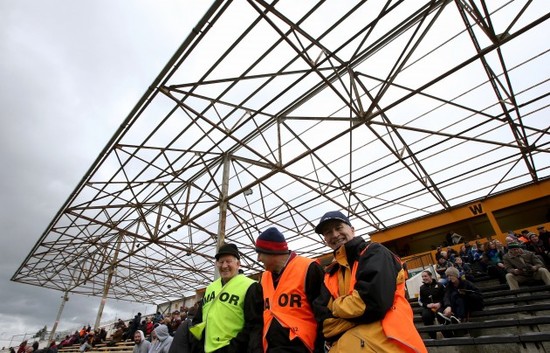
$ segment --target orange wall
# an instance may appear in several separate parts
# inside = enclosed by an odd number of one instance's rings
[[[550,195],[550,179],[542,182],[514,190],[483,200],[474,202],[446,211],[412,221],[408,223],[393,227],[386,230],[374,233],[370,235],[372,240],[381,243],[397,239],[431,229],[440,227],[477,216],[486,213],[495,231],[496,235],[504,233],[498,227],[492,216],[492,211],[501,209]],[[536,224],[531,231],[536,230]]]

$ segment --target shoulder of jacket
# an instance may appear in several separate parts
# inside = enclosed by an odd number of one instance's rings
[[[327,265],[324,270],[325,272],[331,275],[335,273],[338,269],[340,265],[339,264],[337,261],[333,261],[333,262]]]

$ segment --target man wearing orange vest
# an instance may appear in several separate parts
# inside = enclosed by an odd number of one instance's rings
[[[262,262],[266,270],[262,276],[261,282],[264,298],[264,310],[263,349],[264,353],[324,353],[323,342],[311,305],[314,300],[319,296],[324,274],[319,264],[313,260],[298,255],[294,252],[288,250],[287,242],[282,233],[274,226],[261,233],[256,242],[256,251],[258,255],[258,261]]]
[[[315,231],[323,236],[327,245],[334,250],[335,261],[327,267],[321,295],[313,304],[317,319],[323,324],[322,331],[330,353],[349,353],[358,352],[381,353],[386,352],[427,353],[425,346],[414,325],[412,308],[405,297],[405,288],[406,273],[399,258],[381,244],[371,242],[367,243],[362,237],[355,237],[355,230],[346,216],[337,210],[323,215]]]

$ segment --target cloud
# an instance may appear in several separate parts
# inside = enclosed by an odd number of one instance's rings
[[[107,0],[70,2],[57,0],[46,2],[7,0],[0,2],[0,100],[1,111],[0,150],[2,196],[0,206],[0,240],[3,245],[0,249],[0,281],[2,288],[0,299],[0,320],[4,323],[0,337],[0,346],[8,346],[14,334],[35,333],[45,325],[52,327],[61,303],[62,292],[9,281],[12,276],[75,187],[132,108],[209,6],[209,2],[183,2],[175,0],[145,0],[113,2]],[[101,298],[72,295],[64,307],[58,330],[76,329],[85,324],[94,324]],[[107,300],[103,314],[104,321],[121,317],[129,320],[137,311],[154,312],[156,308],[150,305]],[[20,335],[11,344],[20,344]]]

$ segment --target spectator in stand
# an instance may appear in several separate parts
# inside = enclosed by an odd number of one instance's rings
[[[58,346],[60,348],[72,345],[72,343],[70,343],[70,336],[68,335],[66,335],[64,340],[62,340]]]
[[[196,311],[196,307],[188,308],[187,314],[184,320],[183,320],[174,334],[172,343],[170,349],[168,353],[192,353],[193,343],[196,342],[191,334],[190,335],[189,329],[192,325],[192,321]]]
[[[162,314],[158,311],[157,311],[153,318],[153,325],[160,323],[161,323],[161,322],[164,318]]]
[[[151,345],[151,343],[145,339],[145,337],[143,331],[139,330],[137,330],[134,335],[134,341],[135,345],[134,345],[132,353],[148,353]]]
[[[71,345],[75,344],[80,343],[80,335],[78,330],[74,332],[70,339],[70,345]]]
[[[148,318],[143,318],[142,316],[142,320],[140,324],[138,329],[142,331],[144,334],[144,336],[146,336],[145,331],[146,333],[147,319]]]
[[[99,330],[99,334],[100,342],[102,343],[106,341],[107,337],[107,331],[103,327]]]
[[[39,347],[39,343],[38,341],[34,341],[32,345],[33,351],[36,352],[38,351]]]
[[[58,353],[58,348],[55,340],[51,340],[47,349],[46,348],[46,353]]]
[[[92,332],[89,332],[91,333],[86,334],[84,340],[81,345],[79,349],[80,353],[85,352],[91,350],[93,347],[93,340],[94,336]]]
[[[18,348],[17,353],[25,353],[25,350],[28,342],[29,341],[25,340],[21,342]]]
[[[545,268],[541,259],[532,252],[522,249],[520,243],[510,243],[508,246],[509,251],[504,257],[504,264],[507,271],[506,278],[508,284],[511,290],[519,289],[519,284],[531,280],[529,279],[542,280],[546,285],[550,285],[550,272]]]
[[[458,255],[457,251],[455,250],[450,246],[448,246],[446,251],[446,255],[447,259],[453,263],[454,263],[454,260]]]
[[[538,235],[534,233],[529,233],[528,235],[529,239],[529,243],[526,244],[526,250],[530,251],[534,253],[542,259],[546,267],[550,267],[550,258],[548,249],[544,245],[543,241],[539,239]]]
[[[550,232],[546,230],[544,225],[542,225],[537,227],[539,238],[543,243],[546,248],[546,249],[550,251]]]
[[[126,329],[126,325],[123,320],[119,318],[117,322],[114,325],[114,327],[115,329],[122,328],[125,330]]]
[[[463,263],[462,258],[460,257],[455,257],[455,262],[453,266],[459,271],[459,274],[460,278],[465,279],[471,281],[474,279],[470,265],[467,263]]]
[[[444,308],[443,315],[452,323],[458,323],[468,321],[470,312],[482,310],[484,305],[483,298],[479,289],[471,282],[460,278],[458,270],[453,267],[447,269],[446,274],[449,280],[449,283],[446,288],[443,303]]]
[[[445,251],[442,251],[441,254],[442,255],[439,259],[435,269],[440,278],[438,282],[444,286],[447,284],[447,277],[445,273],[446,270],[450,267],[452,267],[452,264],[447,260]]]
[[[514,243],[520,243],[518,239],[519,235],[514,232],[514,231],[511,230],[507,232],[505,239],[506,245],[513,242]]]
[[[480,242],[476,242],[475,251],[473,248],[472,253],[474,263],[475,262],[481,260],[481,259],[484,254],[485,250],[485,244],[484,244]]]
[[[462,258],[463,263],[471,264],[473,262],[472,249],[470,242],[465,242],[461,247],[459,251],[458,256]]]
[[[423,284],[421,286],[419,290],[419,303],[423,309],[421,314],[423,323],[426,326],[434,325],[436,318],[440,324],[444,324],[444,319],[436,313],[442,313],[443,309],[442,302],[445,291],[445,287],[432,278],[432,272],[428,270],[424,270],[421,274]],[[435,339],[437,334],[433,331],[429,333],[430,338]]]
[[[442,257],[441,253],[443,250],[442,251],[442,246],[441,245],[436,248],[435,258],[437,262],[441,256]]]
[[[79,334],[79,339],[80,337],[79,342],[82,343],[83,343],[87,332],[86,330],[86,326],[84,326],[80,329]]]
[[[95,346],[102,343],[101,336],[100,338],[100,333],[99,329],[96,329],[93,333],[93,337],[92,344],[95,348]]]
[[[319,263],[314,260],[297,255],[294,251],[289,250],[284,235],[275,227],[271,227],[263,231],[256,240],[255,249],[258,255],[258,261],[262,263],[265,268],[260,281],[263,291],[265,305],[264,310],[263,344],[264,352],[269,353],[285,352],[290,353],[324,353],[324,342],[313,312],[312,303],[320,294],[322,284],[324,280],[324,272]],[[283,298],[293,298],[289,301]],[[299,326],[299,330],[294,329]]]
[[[160,324],[153,330],[152,335],[152,341],[148,353],[168,353],[173,339],[173,338],[169,333],[168,328],[165,324]]]
[[[498,240],[493,240],[488,243],[487,248],[485,252],[487,259],[487,272],[490,277],[498,279],[501,284],[507,283],[505,277],[507,272],[504,265],[503,260],[504,253],[502,245]]]
[[[10,347],[9,350],[10,353],[16,353],[15,349],[12,347]]]
[[[175,310],[172,314],[172,316],[169,329],[171,336],[173,336],[175,332],[181,323],[182,321],[181,315],[179,310]]]
[[[165,317],[161,323],[167,326],[168,330],[170,336],[173,336],[174,332],[172,330],[172,315]]]
[[[523,230],[522,230],[520,235],[518,237],[518,241],[519,241],[525,245],[525,244],[529,243],[529,236],[528,236],[530,232],[526,229],[525,229]]]
[[[151,334],[152,330],[153,332],[154,327],[153,320],[152,322],[151,318],[147,317],[146,320],[145,334],[147,338],[149,338]]]
[[[141,323],[141,316],[142,316],[141,312],[138,312],[134,317],[132,321],[130,322],[129,329],[125,336],[125,339],[133,339],[134,335],[134,333],[138,330]]]
[[[124,340],[124,336],[127,329],[126,326],[126,324],[122,325],[124,326],[119,325],[118,324],[116,329],[111,335],[110,345],[114,345],[117,342]]]

